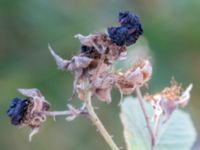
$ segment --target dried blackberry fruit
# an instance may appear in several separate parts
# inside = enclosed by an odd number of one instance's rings
[[[111,37],[112,42],[113,42],[119,46],[122,46],[126,44],[127,37],[128,35],[128,31],[127,27],[110,27],[107,29],[110,39]]]
[[[138,25],[139,23],[140,25],[139,17],[133,13],[129,12],[130,11],[126,11],[124,12],[120,12],[119,15],[118,20],[122,26],[126,26],[129,25],[127,26],[131,25],[133,27]]]
[[[143,33],[139,31],[141,30],[131,30],[133,31],[129,30],[129,33],[126,37],[126,46],[129,46],[133,44],[137,41],[139,37],[139,36]]]
[[[14,125],[20,125],[22,120],[26,113],[28,104],[29,104],[29,100],[25,99],[23,100],[19,98],[14,98],[11,103],[10,107],[7,111],[7,115],[11,118],[11,123]]]
[[[118,46],[122,46],[124,45],[129,46],[135,43],[139,37],[139,36],[143,34],[143,29],[138,16],[134,14],[129,12],[130,11],[126,11],[124,12],[120,12],[119,15],[119,21],[121,25],[122,26],[116,27],[111,27],[106,30],[108,30],[108,34],[111,39],[114,44],[115,42]]]

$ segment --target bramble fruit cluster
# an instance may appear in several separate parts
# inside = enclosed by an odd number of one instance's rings
[[[118,27],[110,27],[107,29],[109,36],[113,42],[117,44],[118,46],[122,46],[124,45],[129,46],[135,43],[139,37],[139,36],[143,34],[143,29],[138,16],[134,14],[127,11],[125,12],[123,12],[119,13],[119,23],[122,25]]]
[[[11,123],[14,125],[19,125],[21,124],[24,117],[26,113],[29,102],[27,99],[23,99],[23,100],[19,98],[14,98],[11,102],[10,108],[8,109],[7,113],[10,118],[11,116]]]

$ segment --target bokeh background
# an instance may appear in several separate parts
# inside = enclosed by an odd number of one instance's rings
[[[189,112],[191,115],[198,133],[200,132],[200,73],[200,0],[194,0],[123,0],[45,0],[0,0],[0,150],[56,150],[110,150],[101,137],[96,131],[94,126],[85,118],[81,117],[72,122],[66,122],[64,117],[58,117],[56,123],[50,118],[43,125],[39,133],[33,139],[31,143],[28,142],[29,129],[18,129],[10,124],[9,119],[6,115],[6,111],[9,105],[10,101],[13,97],[21,96],[16,89],[20,87],[24,87],[29,88],[36,87],[42,91],[45,96],[50,102],[53,110],[61,110],[66,109],[66,101],[71,96],[72,90],[73,76],[69,73],[57,70],[56,66],[47,48],[49,42],[62,57],[69,58],[79,52],[80,45],[77,39],[73,38],[75,34],[80,33],[86,35],[92,32],[101,30],[111,25],[117,25],[117,16],[119,11],[128,10],[132,11],[140,15],[144,28],[144,34],[152,51],[154,64],[154,74],[150,86],[150,91],[157,91],[168,85],[171,78],[173,76],[186,87],[190,82],[194,83],[191,101],[185,110]],[[109,105],[95,101],[95,105],[101,108],[97,111],[100,117],[111,134],[114,135],[114,139],[120,146],[124,147],[125,143],[123,139],[122,126],[119,117],[120,108],[118,107],[119,97],[119,93],[113,90],[113,102]],[[71,103],[78,107],[81,102],[75,98]],[[196,150],[200,149],[197,141]]]

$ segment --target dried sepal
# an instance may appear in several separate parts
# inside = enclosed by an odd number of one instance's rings
[[[190,99],[191,94],[190,94],[193,87],[193,84],[190,84],[186,89],[186,90],[182,92],[182,95],[181,95],[179,100],[177,102],[180,106],[185,107],[188,103]]]
[[[82,46],[83,45],[89,47],[93,48],[91,47],[93,47],[96,52],[100,54],[104,54],[107,46],[106,46],[105,42],[107,39],[106,40],[107,36],[107,35],[103,33],[93,33],[95,34],[91,34],[87,36],[84,36],[80,34],[77,34],[75,37],[79,39]]]
[[[111,101],[111,93],[113,86],[115,82],[115,76],[111,73],[107,73],[105,72],[103,73],[97,78],[96,79],[93,83],[92,90],[95,96],[96,95],[100,100],[105,101],[108,103],[112,102]]]
[[[87,36],[84,36],[80,34],[79,34],[75,36],[79,38],[81,44],[83,45],[86,50],[83,50],[84,54],[85,55],[90,58],[101,58],[101,55],[105,55],[105,59],[109,62],[111,63],[116,60],[121,59],[123,59],[125,54],[126,54],[126,46],[118,46],[110,40],[110,39],[107,34],[103,33],[95,33]],[[88,52],[89,50],[89,54]]]
[[[93,46],[93,40],[91,39],[93,39],[95,35],[91,34],[87,36],[83,36],[82,34],[78,34],[73,37],[78,38],[81,44],[86,46],[91,47]]]
[[[152,66],[149,60],[144,59],[140,59],[125,73],[125,77],[126,76],[128,80],[132,81],[135,85],[140,86],[142,86],[150,80],[152,75]]]
[[[69,72],[73,73],[78,76],[81,76],[83,72],[83,69],[87,68],[91,63],[92,61],[93,60],[89,58],[84,56],[73,56],[71,60],[65,60],[63,59],[59,56],[51,49],[51,53],[53,56],[57,64],[59,69],[71,71]]]
[[[50,45],[48,45],[49,51],[50,49],[51,54],[55,60],[57,65],[59,69],[63,70],[66,69],[66,68],[69,64],[70,61],[69,60],[65,60],[55,53],[53,49],[52,49]]]
[[[66,69],[70,71],[71,72],[76,72],[76,70],[81,69],[87,68],[91,63],[93,60],[87,57],[81,56],[76,56],[72,57],[72,58],[69,64]]]
[[[111,77],[107,76],[108,77],[103,76],[105,77],[99,77],[94,79],[94,81],[89,83],[88,88],[92,91],[93,95],[97,97],[99,100],[109,103],[111,102],[111,92],[114,82],[114,78],[110,76]],[[84,90],[88,87],[85,86],[85,82],[79,82],[79,84],[77,84],[76,88],[76,92],[78,95],[79,99],[83,100],[84,101],[86,96],[86,92],[88,91]]]
[[[58,68],[62,69],[63,70],[67,70],[71,72],[72,73],[77,74],[77,72],[81,72],[91,64],[93,60],[87,57],[79,55],[78,56],[74,56],[70,59],[72,60],[65,60],[63,59],[59,56],[51,49],[51,51],[50,49],[51,53],[55,60],[58,66]]]
[[[135,85],[131,82],[128,80],[127,79],[122,72],[118,72],[116,75],[116,86],[120,91],[122,93],[126,95],[130,95],[135,89]]]
[[[52,50],[50,50],[58,66],[58,68],[59,68],[63,70],[67,70],[74,74],[75,79],[74,80],[74,85],[73,96],[76,90],[76,87],[78,83],[81,78],[85,78],[85,74],[87,74],[87,71],[85,70],[91,70],[95,64],[95,60],[92,59],[85,56],[80,55],[76,56],[74,56],[70,59],[72,60],[65,60],[63,59],[59,56],[51,49]]]
[[[140,87],[146,84],[150,80],[152,73],[152,66],[149,60],[144,59],[140,59],[140,60],[124,73],[122,72],[117,72],[116,75],[116,87],[120,89],[125,95],[129,95],[134,91],[136,87]]]
[[[35,111],[41,111],[43,109],[49,109],[50,105],[48,101],[46,100],[45,99],[45,98],[39,90],[35,88],[31,88],[33,89],[18,89],[18,90],[21,94],[25,96],[29,99],[34,103],[33,105],[32,112]]]
[[[165,122],[167,121],[178,106],[185,106],[188,102],[190,98],[190,93],[192,89],[192,84],[190,84],[183,92],[181,85],[180,86],[177,82],[173,81],[171,86],[166,88],[162,91],[153,95],[147,95],[146,94],[145,99],[151,103],[154,109],[154,114],[155,122],[157,122],[161,115],[162,117],[163,115],[163,122]]]

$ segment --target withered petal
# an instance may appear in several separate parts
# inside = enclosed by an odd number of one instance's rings
[[[89,46],[89,47],[93,46],[92,38],[95,36],[91,34],[87,36],[84,36],[80,34],[75,35],[74,37],[79,39],[81,44],[84,45]]]

